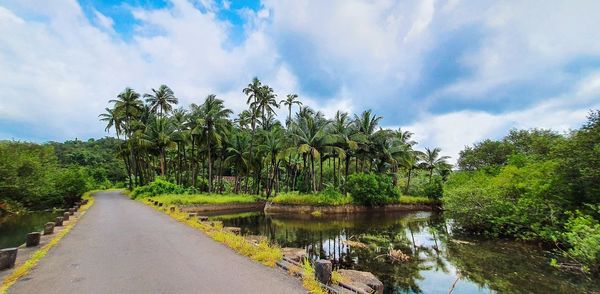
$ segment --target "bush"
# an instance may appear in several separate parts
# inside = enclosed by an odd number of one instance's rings
[[[188,191],[184,187],[171,183],[160,178],[156,178],[154,181],[145,186],[137,187],[132,191],[131,196],[134,199],[138,197],[147,197],[160,195],[167,194],[184,194]]]
[[[571,216],[564,227],[565,231],[562,235],[565,241],[570,247],[568,250],[564,252],[564,256],[573,260],[580,265],[582,270],[585,272],[598,272],[600,268],[600,224],[592,217],[578,211],[574,214],[571,214]]]
[[[57,174],[55,185],[56,193],[63,196],[65,204],[70,205],[80,199],[81,195],[90,189],[93,181],[82,169],[73,167],[72,168],[66,169],[61,172]]]
[[[426,196],[431,199],[433,199],[438,200],[442,198],[443,194],[443,188],[442,181],[438,178],[437,178],[432,181],[424,186],[423,193]]]
[[[349,176],[347,187],[350,194],[351,194],[352,198],[355,203],[370,206],[382,205],[387,203],[398,197],[397,196],[394,190],[390,177],[386,175],[378,175],[371,173],[360,173]]]

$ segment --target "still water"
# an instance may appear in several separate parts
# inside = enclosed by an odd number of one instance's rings
[[[60,213],[56,212],[33,212],[23,215],[9,215],[0,217],[0,248],[17,247],[24,243],[26,239],[26,235],[31,232],[44,230],[43,229],[44,224],[54,219]]]
[[[308,215],[266,215],[260,211],[212,216],[213,220],[222,220],[225,226],[242,227],[242,234],[266,236],[283,247],[300,247],[306,249],[311,259],[323,258],[330,259],[336,268],[355,269],[374,273],[385,284],[385,293],[448,293],[454,284],[453,293],[600,293],[600,283],[575,274],[564,273],[554,269],[549,265],[550,253],[533,246],[512,241],[495,241],[471,239],[453,234],[451,222],[444,220],[440,215],[428,212],[400,213],[369,213],[315,217]],[[399,250],[410,257],[407,262],[393,262],[385,255],[390,249]],[[364,244],[350,243],[350,247],[348,240]]]

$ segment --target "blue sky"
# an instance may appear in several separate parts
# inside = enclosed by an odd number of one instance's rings
[[[599,1],[522,1],[400,0],[279,1],[173,0],[59,0],[49,3],[32,0],[0,0],[0,100],[0,139],[42,141],[105,136],[104,128],[96,117],[107,106],[106,102],[128,85],[143,93],[164,83],[174,89],[182,104],[199,103],[208,94],[215,93],[237,112],[246,107],[241,89],[255,76],[272,86],[280,96],[297,92],[305,103],[331,116],[338,110],[353,112],[371,109],[384,117],[383,126],[392,128],[403,127],[413,131],[421,147],[439,146],[453,158],[466,145],[490,137],[501,137],[511,128],[552,128],[563,131],[580,126],[590,108],[600,108],[600,34]]]

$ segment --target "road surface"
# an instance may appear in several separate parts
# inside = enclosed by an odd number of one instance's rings
[[[21,279],[10,289],[9,293],[211,293],[305,293],[299,281],[280,270],[266,267],[236,253],[225,246],[212,240],[204,234],[176,221],[165,215],[115,192],[101,192],[96,195],[95,203],[79,221],[68,235],[64,237],[30,273]]]

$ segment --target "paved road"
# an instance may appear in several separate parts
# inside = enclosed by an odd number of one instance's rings
[[[299,281],[276,269],[269,268],[237,254],[203,234],[160,213],[140,203],[133,201],[114,192],[97,194],[95,203],[66,237],[42,259],[32,272],[17,282],[11,289],[10,293],[204,293],[305,293]]]

